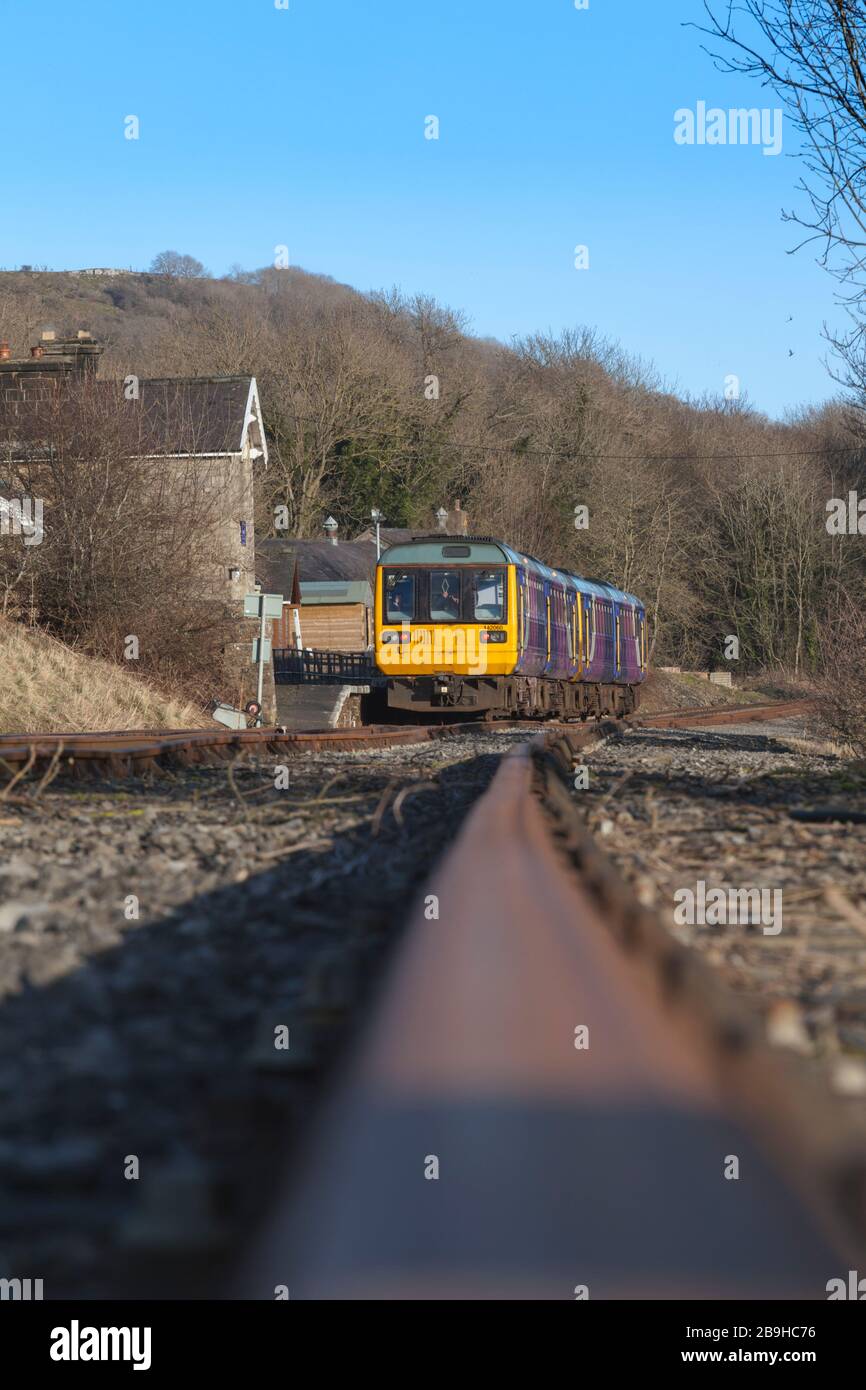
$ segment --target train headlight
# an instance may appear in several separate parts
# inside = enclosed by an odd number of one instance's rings
[[[507,633],[503,631],[480,630],[480,642],[500,643],[504,643],[507,637]]]
[[[381,632],[380,637],[382,644],[387,644],[391,643],[409,641],[409,634],[401,632]]]

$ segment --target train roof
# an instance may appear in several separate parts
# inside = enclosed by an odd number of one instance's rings
[[[570,571],[556,569],[545,564],[534,557],[518,551],[500,539],[489,536],[447,536],[440,532],[429,535],[420,535],[399,543],[382,552],[379,564],[426,563],[461,560],[465,563],[491,563],[500,557],[508,563],[527,567],[546,580],[564,582],[578,591],[617,602],[643,607],[641,600],[634,595],[621,590],[606,581],[584,578]]]

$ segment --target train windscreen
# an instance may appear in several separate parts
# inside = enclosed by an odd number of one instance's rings
[[[415,574],[411,571],[392,569],[386,569],[384,573],[384,621],[390,623],[400,623],[404,621],[412,621],[415,615]]]

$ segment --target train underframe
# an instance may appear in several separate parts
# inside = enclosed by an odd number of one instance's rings
[[[514,676],[476,677],[449,674],[389,679],[384,693],[388,710],[416,714],[466,713],[488,718],[513,718],[517,717],[581,719],[606,717],[623,718],[637,709],[640,696],[640,685],[575,682],[546,677]]]

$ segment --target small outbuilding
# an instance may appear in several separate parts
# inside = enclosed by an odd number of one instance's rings
[[[373,644],[373,589],[376,559],[375,545],[368,542],[334,544],[328,541],[271,538],[260,541],[256,551],[257,577],[266,592],[278,592],[284,595],[283,616],[273,624],[273,647],[294,649],[297,645],[294,611],[298,613],[301,647],[319,650],[349,652],[364,651]]]
[[[338,523],[329,517],[324,526],[327,539],[311,540],[278,537],[261,540],[256,545],[256,577],[265,591],[284,594],[283,617],[273,623],[273,644],[275,649],[311,648],[318,651],[361,652],[372,648],[374,637],[374,601],[377,554],[375,529],[366,530],[352,542],[338,541]],[[437,514],[443,534],[466,535],[468,520],[458,500],[450,511]],[[381,550],[412,539],[416,532],[405,528],[381,527],[379,535]],[[300,626],[300,644],[297,635],[296,615]]]

